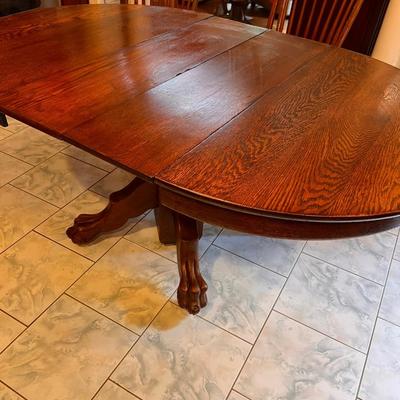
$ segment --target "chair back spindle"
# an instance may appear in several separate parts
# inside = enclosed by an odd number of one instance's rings
[[[272,29],[294,35],[299,36],[334,45],[340,47],[343,43],[349,32],[360,10],[364,0],[272,0],[271,8],[267,23],[267,28]]]
[[[191,10],[195,11],[197,8],[198,0],[120,0],[120,4],[126,4],[147,5],[151,5],[169,7]]]

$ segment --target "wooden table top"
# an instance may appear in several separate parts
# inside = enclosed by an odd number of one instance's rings
[[[168,8],[126,5],[91,5],[38,10],[3,18],[0,25],[0,110],[46,132],[76,145],[160,185],[207,202],[256,214],[308,220],[348,220],[377,219],[400,215],[400,71],[381,62],[344,50],[204,14]]]

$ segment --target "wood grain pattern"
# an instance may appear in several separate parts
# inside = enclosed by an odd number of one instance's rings
[[[41,11],[36,10],[25,13],[8,16],[3,19],[0,28],[0,38],[2,49],[0,53],[0,74],[8,79],[2,80],[1,92],[11,90],[16,86],[20,86],[41,78],[47,78],[54,74],[61,75],[67,72],[90,64],[101,57],[118,58],[119,53],[125,48],[136,45],[157,36],[183,27],[210,16],[203,13],[185,12],[172,8],[152,7],[129,5],[122,6],[118,5],[83,5],[60,8],[52,8]]]
[[[262,216],[250,213],[246,210],[224,207],[205,202],[203,198],[196,199],[165,188],[159,188],[159,202],[165,207],[197,220],[241,232],[269,237],[302,240],[336,239],[356,237],[366,235],[370,235],[396,227],[400,225],[400,215],[391,218],[368,221],[359,220],[353,222],[314,220],[305,220],[290,218],[281,218]]]
[[[264,31],[263,29],[250,27],[238,23],[232,24],[227,21],[212,17],[148,40],[140,45],[121,48],[119,52],[111,56],[107,54],[87,64],[68,69],[62,74],[56,73],[40,77],[30,82],[8,88],[2,88],[0,95],[0,103],[6,104],[8,112],[17,112],[26,119],[34,120],[38,124],[57,133],[67,131],[75,126],[104,113],[114,107],[174,77]]]
[[[246,208],[262,214],[281,214],[299,217],[348,219],[355,218],[376,218],[400,213],[400,138],[398,133],[400,128],[400,75],[398,70],[369,58],[339,49],[331,49],[297,72],[289,79],[269,92],[248,110],[159,175],[159,179],[175,187],[222,204]]]
[[[63,137],[92,151],[106,159],[110,159],[138,175],[152,177],[199,143],[243,110],[309,60],[318,55],[327,48],[323,45],[296,38],[287,39],[276,33],[268,32],[247,41],[153,89],[135,97],[106,113],[63,134]]]

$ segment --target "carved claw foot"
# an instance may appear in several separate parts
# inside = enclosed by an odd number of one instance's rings
[[[106,231],[105,226],[105,222],[107,219],[107,214],[110,213],[109,207],[97,214],[82,214],[75,218],[73,226],[69,227],[66,232],[67,236],[76,244],[81,244],[88,243],[94,240],[97,236]]]
[[[119,228],[125,224],[129,218],[138,216],[150,209],[157,207],[158,203],[156,186],[139,178],[135,178],[130,184],[121,190],[110,195],[109,202],[105,209],[96,214],[80,214],[74,221],[74,225],[67,229],[66,234],[74,243],[78,244],[89,243],[102,233],[109,232]]]
[[[175,214],[175,220],[179,271],[180,277],[180,281],[178,289],[178,302],[181,307],[186,309],[190,314],[197,314],[201,309],[207,305],[207,296],[206,298],[207,285],[200,272],[199,268],[198,243],[202,230],[199,226],[199,222],[190,218],[180,214]]]

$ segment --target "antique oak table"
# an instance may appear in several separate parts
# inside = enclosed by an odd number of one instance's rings
[[[197,247],[204,222],[254,234],[293,239],[317,239],[340,238],[370,234],[400,225],[400,71],[381,62],[344,50],[199,13],[167,8],[120,5],[92,5],[39,10],[3,18],[0,22],[0,111],[56,137],[71,143],[135,174],[136,178],[125,188],[111,195],[108,206],[97,215],[79,215],[66,233],[76,243],[89,242],[101,233],[118,228],[128,220],[150,209],[155,209],[160,242],[177,244],[180,279],[178,299],[180,305],[193,314],[206,305],[206,284],[200,273]]]

